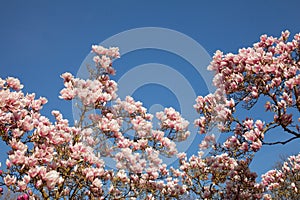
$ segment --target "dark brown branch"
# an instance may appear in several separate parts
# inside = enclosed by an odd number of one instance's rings
[[[289,139],[285,141],[269,142],[271,143],[267,142],[263,142],[263,145],[269,145],[282,144],[283,145],[287,143],[292,141],[293,140],[298,139],[296,138],[300,138],[300,137],[294,137]]]
[[[300,138],[300,134],[296,133],[296,132],[291,130],[285,126],[280,125],[283,127],[284,131],[285,131],[295,136],[295,137]]]

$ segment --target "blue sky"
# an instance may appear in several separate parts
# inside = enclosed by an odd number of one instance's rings
[[[236,53],[239,48],[249,46],[258,40],[260,35],[265,34],[277,36],[284,30],[288,29],[293,34],[300,32],[300,14],[299,10],[300,2],[296,0],[292,1],[267,0],[263,1],[256,0],[250,1],[162,1],[155,0],[147,1],[48,1],[1,1],[0,9],[0,72],[1,78],[12,76],[20,78],[25,87],[25,92],[34,92],[39,96],[46,96],[50,102],[44,107],[44,114],[48,116],[51,110],[56,109],[61,110],[65,117],[72,120],[71,103],[58,99],[59,91],[63,87],[60,75],[67,71],[76,74],[82,62],[90,51],[91,45],[99,43],[116,34],[130,29],[144,27],[161,27],[178,31],[192,38],[204,47],[211,57],[216,50]],[[163,63],[172,66],[183,66],[181,69],[183,74],[191,79],[196,79],[191,69],[186,62],[175,56],[164,52],[147,50],[129,54],[115,63],[120,72],[134,65],[151,62]],[[252,167],[260,172],[268,170],[278,158],[278,155],[299,151],[295,146],[300,143],[298,141],[288,146],[265,147],[255,158],[257,162]],[[162,101],[168,104],[167,98],[173,99],[172,94],[165,92]],[[154,91],[145,86],[144,92],[135,94],[140,98],[147,90]],[[197,91],[202,95],[208,92],[206,88],[203,93],[203,88],[199,87]],[[176,104],[176,99],[170,102]]]

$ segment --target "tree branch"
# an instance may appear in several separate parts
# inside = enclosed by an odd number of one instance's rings
[[[300,137],[295,136],[295,137],[289,139],[285,141],[269,142],[271,143],[267,142],[262,142],[264,146],[265,145],[269,145],[282,144],[283,145],[295,139],[300,138]]]

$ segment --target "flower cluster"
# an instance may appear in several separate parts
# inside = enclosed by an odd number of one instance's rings
[[[88,165],[92,166],[96,165],[95,169],[103,169],[103,162],[100,158],[93,154],[93,151],[83,144],[77,137],[81,133],[80,129],[73,127],[69,127],[68,121],[64,119],[58,111],[51,112],[57,121],[53,124],[45,117],[40,115],[39,111],[46,102],[46,99],[42,98],[34,100],[34,94],[29,94],[25,96],[21,92],[11,91],[9,87],[3,87],[0,93],[6,93],[2,97],[7,106],[1,106],[1,122],[2,126],[1,135],[2,139],[11,147],[6,164],[8,171],[1,174],[5,185],[15,191],[29,193],[32,187],[38,189],[43,198],[49,198],[49,195],[59,195],[71,185],[76,184],[73,177],[83,178],[83,173],[76,169],[80,168],[84,168]],[[15,97],[13,102],[9,101],[12,95]],[[28,199],[25,194],[19,199]],[[85,186],[82,190],[91,188]],[[54,192],[52,190],[55,188],[59,189]],[[13,88],[18,88],[15,84]]]
[[[141,103],[128,96],[123,100],[117,98],[117,83],[109,78],[116,73],[112,65],[113,60],[120,57],[118,48],[106,48],[96,45],[92,46],[94,68],[89,68],[90,79],[86,80],[76,78],[70,73],[63,73],[64,87],[60,92],[62,100],[78,100],[79,120],[72,127],[59,111],[51,111],[56,121],[52,122],[40,112],[47,99],[43,98],[36,99],[34,94],[25,94],[20,90],[24,87],[17,78],[0,79],[0,138],[10,148],[6,162],[6,170],[0,171],[1,180],[0,185],[5,186],[11,191],[23,193],[17,198],[21,200],[36,199],[57,199],[61,198],[76,199],[178,199],[191,195],[203,199],[270,199],[275,198],[298,199],[300,190],[300,154],[289,157],[280,169],[270,171],[263,175],[261,183],[256,181],[257,175],[249,169],[254,155],[265,144],[284,144],[300,137],[299,129],[300,94],[300,75],[299,71],[300,49],[300,34],[295,34],[293,41],[288,42],[289,32],[282,33],[280,38],[262,36],[260,41],[250,48],[242,49],[235,55],[230,53],[225,55],[221,51],[216,52],[208,68],[215,71],[214,83],[217,88],[216,92],[203,97],[199,96],[194,107],[200,115],[194,122],[200,133],[205,134],[216,125],[225,134],[232,132],[222,144],[216,142],[213,134],[207,134],[199,145],[201,149],[213,147],[211,153],[204,158],[202,151],[189,157],[183,152],[177,152],[175,141],[182,142],[190,135],[188,128],[189,122],[172,108],[166,108],[154,116],[160,121],[157,128],[153,123],[153,117]],[[270,121],[247,117],[244,121],[235,116],[241,103],[245,109],[250,109],[260,100],[264,101],[266,112],[273,114]],[[289,140],[269,143],[265,141],[265,134],[277,126],[292,136]],[[173,156],[178,155],[179,161],[178,168],[170,167],[163,163],[161,156]],[[114,159],[116,163],[116,169],[108,169],[103,159],[104,156]]]
[[[271,170],[266,173],[262,176],[262,182],[265,187],[267,187],[268,190],[272,191],[272,196],[270,194],[267,196],[277,198],[281,197],[285,197],[287,199],[296,199],[300,197],[300,154],[297,154],[299,155],[289,157],[286,162],[284,162],[281,168],[282,169],[277,169]]]
[[[257,175],[249,170],[249,160],[241,160],[239,161],[231,157],[225,153],[215,156],[203,157],[203,152],[199,151],[198,156],[193,155],[187,160],[186,154],[179,154],[180,162],[180,167],[176,170],[172,170],[173,175],[180,178],[181,182],[185,185],[187,190],[195,193],[202,199],[233,199],[242,197],[246,199],[258,199],[262,198],[264,189],[263,185],[255,182]]]
[[[211,63],[208,67],[209,70],[213,70],[215,74],[213,82],[217,89],[214,94],[210,94],[204,97],[200,96],[196,99],[196,103],[194,107],[201,116],[194,121],[195,126],[199,127],[199,133],[206,133],[212,127],[217,126],[221,132],[233,132],[234,136],[229,136],[223,145],[219,146],[222,150],[226,150],[235,151],[236,154],[243,155],[243,152],[258,151],[263,144],[285,144],[295,139],[300,138],[299,118],[296,114],[300,112],[300,103],[299,98],[300,84],[299,80],[300,75],[299,60],[300,34],[295,35],[292,41],[288,41],[289,31],[282,32],[281,38],[269,37],[265,35],[261,36],[260,41],[256,43],[252,47],[240,49],[237,54],[224,54],[220,51],[216,52]],[[248,110],[255,106],[258,101],[263,101],[266,111],[271,114],[270,120],[264,122],[260,119],[255,120],[248,118],[241,120],[236,116],[236,109],[245,108]],[[264,140],[265,134],[271,130],[280,126],[283,131],[292,137],[284,141],[268,142]],[[202,146],[207,147],[208,142],[204,140]]]
[[[236,104],[242,102],[247,109],[252,108],[256,103],[260,97],[264,96],[265,105],[266,111],[273,112],[273,121],[265,124],[270,128],[281,126],[285,131],[294,135],[299,135],[299,127],[296,122],[298,118],[293,118],[294,108],[298,113],[300,110],[299,88],[300,83],[299,58],[300,34],[296,34],[292,40],[288,42],[289,31],[282,32],[280,38],[269,37],[266,35],[261,36],[260,41],[256,43],[252,47],[240,49],[237,55],[230,53],[225,55],[220,51],[216,52],[208,69],[215,71],[215,76],[213,81],[215,86],[229,97],[233,98]],[[198,97],[195,108],[199,111],[203,112],[206,118],[200,118],[197,123],[202,129],[207,121],[207,112],[216,117],[214,108],[203,109],[208,104],[216,107],[217,103],[209,101],[206,97]],[[224,119],[228,121],[233,120],[228,118],[224,115]],[[217,102],[221,101],[217,97]],[[228,126],[225,130],[229,130]]]
[[[87,105],[93,106],[102,105],[116,98],[117,85],[115,81],[105,79],[105,78],[97,80],[83,80],[78,78],[74,78],[70,73],[65,73],[61,76],[64,80],[64,82],[65,88],[61,90],[61,94],[60,98],[67,100],[71,100],[77,97],[84,105],[89,106]]]
[[[169,133],[168,137],[173,139],[174,140],[181,141],[186,140],[190,133],[188,130],[188,128],[189,122],[183,118],[181,117],[180,113],[179,113],[172,108],[166,108],[165,107],[164,112],[160,112],[156,113],[156,117],[160,120],[160,129],[165,131],[169,130]],[[174,137],[173,135],[172,137],[172,133],[175,133]]]
[[[225,124],[231,121],[232,115],[234,112],[234,108],[235,104],[233,99],[229,100],[227,100],[223,90],[223,88],[218,88],[214,94],[210,94],[204,97],[200,96],[197,97],[195,106],[194,107],[199,114],[203,114],[204,115],[194,121],[195,126],[199,127],[200,128],[199,132],[202,133],[206,133],[208,129],[216,124],[217,124],[219,128],[222,131],[226,131]]]

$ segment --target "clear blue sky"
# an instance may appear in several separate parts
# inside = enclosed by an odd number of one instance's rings
[[[265,33],[277,36],[284,30],[288,29],[293,34],[300,32],[300,2],[296,0],[284,1],[275,0],[231,1],[160,1],[156,0],[148,1],[59,1],[1,1],[0,9],[0,77],[14,76],[20,78],[25,87],[25,91],[34,92],[39,96],[46,96],[50,102],[45,106],[44,112],[48,117],[51,110],[60,109],[66,118],[72,120],[71,106],[69,102],[62,101],[58,98],[59,92],[62,87],[62,81],[59,75],[67,71],[76,74],[81,63],[90,51],[91,44],[96,44],[115,34],[129,29],[143,27],[160,27],[172,29],[188,35],[202,45],[211,57],[218,48],[225,52],[236,52],[239,48],[249,46],[258,40],[260,35]],[[270,168],[277,159],[280,153],[299,152],[295,147],[300,142],[298,141],[288,146],[267,147],[255,158],[257,162],[252,168],[263,172]],[[142,56],[140,52],[130,61],[124,65],[148,62],[171,62],[168,55],[154,53],[155,59],[150,54]],[[121,59],[118,64],[122,65]]]

